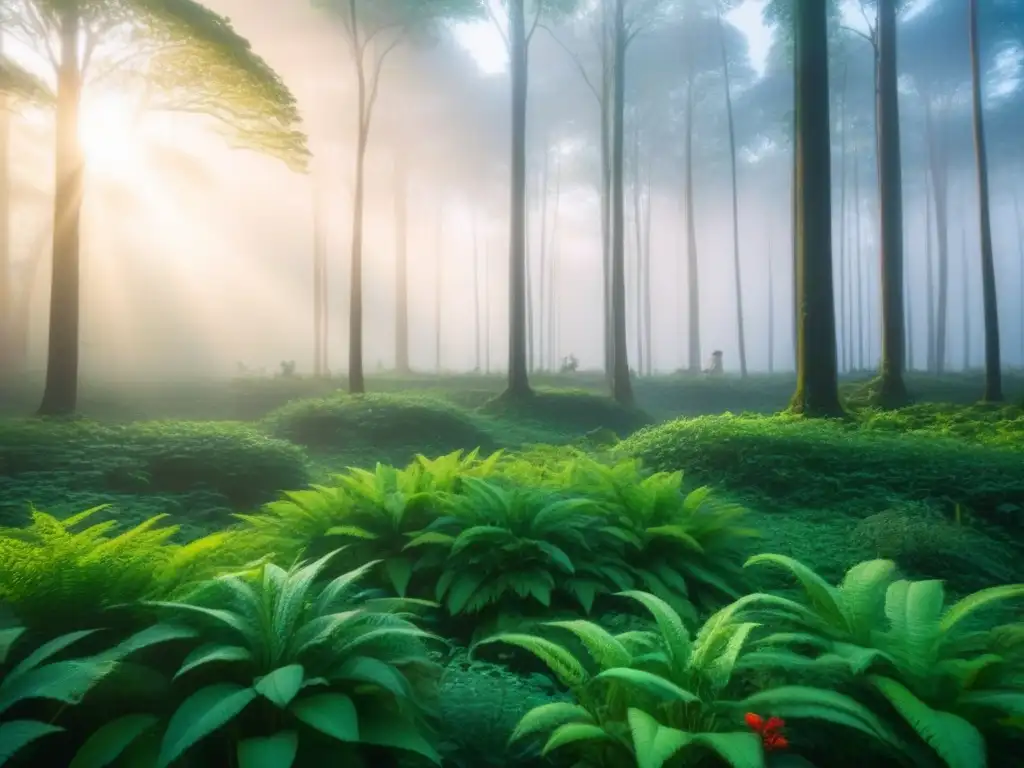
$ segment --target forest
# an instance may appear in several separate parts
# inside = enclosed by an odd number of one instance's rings
[[[1024,761],[1024,0],[19,0],[0,0],[0,766],[90,768],[304,768],[325,763],[367,768],[1004,768]]]

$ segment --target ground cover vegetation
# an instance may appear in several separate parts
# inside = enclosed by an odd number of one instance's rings
[[[460,387],[354,397],[323,392],[258,414],[249,422],[6,421],[2,426],[4,505],[0,581],[0,764],[92,766],[301,766],[328,759],[354,765],[675,766],[999,766],[1020,749],[1024,686],[1020,515],[1024,494],[1019,412],[1009,407],[919,404],[895,412],[853,408],[845,421],[815,421],[784,415],[699,416],[643,426],[657,417],[598,400],[587,388],[538,390],[535,403],[508,408],[468,380]],[[707,385],[676,379],[677,403]],[[746,383],[730,382],[740,412]]]

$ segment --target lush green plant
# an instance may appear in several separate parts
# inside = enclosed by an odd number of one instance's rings
[[[140,728],[135,714],[107,724],[82,749],[101,749],[113,760],[137,740],[149,754],[146,764],[166,768],[188,751],[207,742],[227,723],[236,724],[223,737],[233,741],[240,768],[269,765],[286,768],[294,763],[300,746],[300,730],[304,739],[327,737],[333,759],[357,759],[360,744],[415,752],[437,762],[440,758],[424,735],[423,713],[436,672],[422,643],[431,637],[411,623],[410,602],[374,598],[357,590],[359,580],[375,563],[342,575],[321,586],[316,580],[336,552],[286,571],[271,563],[203,583],[184,601],[151,603],[176,623],[157,627],[185,627],[193,637],[193,647],[174,675],[190,692],[167,722],[159,739],[152,738],[156,717]]]
[[[973,627],[976,612],[1013,598],[1024,597],[1024,585],[1006,585],[978,591],[945,608],[943,584],[937,580],[911,581],[895,578],[895,564],[885,560],[868,561],[853,567],[838,587],[831,585],[807,567],[791,558],[775,555],[759,555],[748,561],[749,566],[764,563],[783,567],[799,581],[805,600],[798,604],[763,595],[744,598],[749,604],[771,599],[763,614],[779,630],[762,641],[782,648],[764,656],[780,665],[841,665],[872,695],[881,697],[897,717],[950,768],[966,768],[986,765],[985,731],[994,731],[1020,715],[1024,706],[1024,621],[986,628]],[[785,703],[761,693],[759,701],[773,705],[785,716]]]
[[[732,767],[765,766],[764,746],[760,735],[741,727],[753,701],[728,699],[737,663],[756,624],[741,620],[740,605],[731,605],[714,614],[693,637],[678,614],[665,602],[650,593],[630,591],[619,594],[639,602],[654,616],[657,631],[633,631],[614,635],[588,621],[555,621],[546,625],[571,633],[585,648],[589,659],[560,644],[537,634],[505,633],[488,639],[483,643],[506,643],[525,649],[540,658],[572,693],[574,702],[555,702],[537,707],[524,716],[512,738],[548,733],[544,754],[569,746],[580,760],[576,765],[658,768],[676,756],[694,759],[710,752]],[[865,708],[845,696],[823,689],[790,686],[773,692],[780,699],[790,702],[800,716],[822,719],[853,728],[877,738],[888,738],[884,727]]]
[[[33,509],[28,527],[0,529],[0,602],[10,607],[24,624],[45,635],[99,627],[110,619],[103,614],[109,606],[129,604],[143,598],[166,596],[179,586],[214,572],[220,562],[221,546],[230,537],[229,533],[215,534],[183,546],[169,543],[178,528],[174,526],[159,527],[165,516],[153,517],[132,529],[115,535],[116,523],[110,520],[82,527],[104,509],[97,506],[62,520]]]
[[[951,437],[968,442],[1009,449],[1024,449],[1024,410],[1019,405],[981,404],[962,406],[939,403],[923,403],[894,411],[867,409],[857,414],[864,429],[909,434],[919,434]]]

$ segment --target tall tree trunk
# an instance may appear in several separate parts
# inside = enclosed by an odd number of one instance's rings
[[[653,199],[652,190],[652,163],[648,161],[646,184],[646,205],[644,213],[644,256],[643,285],[644,326],[645,332],[644,341],[646,348],[645,356],[648,375],[653,375],[654,368],[652,316],[651,267],[651,240]]]
[[[472,228],[474,304],[474,373],[481,373],[481,309],[480,292],[481,288],[480,281],[480,256],[478,216],[475,208],[472,215]]]
[[[611,178],[611,120],[614,85],[613,66],[612,21],[607,2],[600,3],[601,23],[601,47],[602,75],[600,99],[601,123],[600,129],[601,145],[602,265],[603,289],[602,320],[603,324],[604,372],[610,390],[613,386],[614,356],[612,297],[612,249],[611,204],[612,183]]]
[[[79,41],[81,22],[77,5],[69,4],[59,12],[60,54],[57,77],[53,247],[46,382],[39,415],[71,415],[76,411],[79,367],[80,293],[80,218],[84,187],[84,161],[78,135],[80,106],[83,78],[79,60]]]
[[[508,0],[511,85],[512,99],[510,236],[509,275],[509,356],[507,398],[520,398],[531,395],[527,366],[526,267],[526,114],[528,83],[528,44],[523,0]]]
[[[559,293],[558,289],[559,271],[559,244],[558,239],[561,209],[560,203],[561,197],[561,158],[557,157],[555,169],[554,196],[551,230],[548,250],[549,256],[548,260],[550,273],[548,281],[549,293],[547,298],[548,314],[548,332],[549,368],[553,371],[557,371],[559,367],[558,356],[558,339]]]
[[[937,373],[937,339],[935,323],[935,311],[936,307],[934,263],[932,197],[929,191],[929,178],[930,174],[926,172],[924,201],[926,212],[925,220],[926,234],[925,260],[926,274],[926,310],[927,356],[926,361],[927,371],[932,374]]]
[[[320,199],[315,176],[311,184],[312,198],[313,251],[313,316],[314,338],[314,361],[313,366],[314,376],[320,377],[324,376],[323,362],[324,358],[323,319],[324,308],[323,301],[324,257],[323,236]]]
[[[1015,185],[1013,191],[1013,199],[1018,249],[1019,299],[1018,303],[1020,324],[1019,336],[1020,350],[1020,362],[1024,368],[1024,217],[1022,213],[1018,191]]]
[[[724,80],[725,97],[729,139],[731,186],[734,280],[737,318],[738,348],[741,378],[747,378],[747,364],[742,295],[742,280],[740,256],[738,192],[735,129],[728,61],[721,15],[716,4],[717,25]]]
[[[775,318],[775,308],[772,246],[770,236],[768,242],[768,256],[767,260],[768,276],[768,287],[767,352],[768,358],[767,362],[769,374],[774,374],[775,370],[775,361],[774,357],[775,347],[775,330],[774,326]]]
[[[365,160],[369,130],[369,111],[366,75],[361,53],[356,53],[358,119],[352,220],[350,278],[348,388],[350,393],[357,394],[365,392],[365,382],[363,360],[363,283],[362,285],[365,193]]]
[[[435,373],[441,375],[442,349],[443,280],[444,276],[444,254],[443,245],[444,209],[443,205],[438,207],[436,215],[434,237],[435,267],[435,326],[434,330],[435,342]]]
[[[797,164],[797,258],[798,320],[797,386],[792,401],[792,410],[809,416],[835,416],[844,412],[839,402],[831,231],[831,162],[829,100],[827,13],[824,3],[802,3],[796,16],[797,142],[795,160]]]
[[[846,118],[848,67],[844,62],[840,91],[840,172],[839,187],[840,193],[839,216],[839,327],[838,340],[841,350],[841,372],[850,370],[849,357],[849,346],[846,339],[847,319],[847,282],[846,255],[847,251],[846,222],[847,215],[846,196],[846,155],[847,139]]]
[[[543,371],[545,367],[546,351],[546,315],[547,275],[548,267],[547,263],[549,187],[549,177],[550,155],[549,142],[545,139],[545,148],[540,180],[541,223],[538,254],[538,273],[536,299],[537,308],[536,327],[537,325],[536,342],[538,366]]]
[[[535,355],[535,325],[534,320],[535,314],[534,285],[533,246],[530,227],[530,218],[528,213],[526,220],[527,235],[524,248],[525,254],[526,327],[527,371],[532,375],[535,371],[536,364]]]
[[[613,375],[612,395],[619,404],[630,406],[634,403],[628,363],[626,325],[625,286],[624,151],[625,74],[627,35],[624,14],[625,0],[616,0],[614,27],[614,94],[612,140],[612,298],[614,342]]]
[[[936,314],[936,371],[941,374],[946,368],[948,341],[949,244],[948,168],[949,164],[948,149],[944,126],[936,127],[932,100],[926,93],[926,129],[928,149],[928,159],[930,168],[937,239],[938,275]]]
[[[700,316],[699,268],[697,248],[693,173],[694,74],[693,53],[688,45],[687,52],[686,116],[685,121],[685,187],[687,242],[688,319],[688,368],[690,373],[699,373],[702,367]]]
[[[859,152],[854,152],[854,190],[855,212],[854,216],[855,232],[856,280],[857,330],[858,370],[863,372],[867,367],[865,349],[865,324],[868,314],[865,304],[863,264],[862,236],[860,174]]]
[[[968,13],[972,84],[972,105],[979,215],[982,282],[985,341],[985,383],[983,399],[987,402],[998,402],[1003,401],[997,295],[992,236],[991,231],[987,154],[982,102],[983,98],[981,81],[978,24],[978,0],[969,0]]]
[[[878,0],[878,94],[877,109],[878,131],[878,161],[881,231],[882,353],[879,394],[879,403],[886,407],[897,407],[906,403],[908,397],[903,376],[906,363],[905,331],[902,194],[897,55],[896,0]]]
[[[972,332],[971,321],[970,289],[970,275],[967,251],[967,244],[966,229],[962,228],[961,236],[961,261],[962,283],[963,325],[963,360],[962,367],[965,372],[970,371],[971,359],[971,336]]]
[[[394,179],[393,183],[396,261],[395,306],[395,348],[396,370],[399,374],[408,375],[411,371],[409,356],[409,301],[408,278],[408,201],[409,195],[408,160],[404,153],[398,152],[394,158]]]
[[[0,381],[22,369],[24,363],[16,353],[16,313],[14,302],[10,240],[11,215],[10,210],[10,132],[11,112],[10,97],[6,92],[0,91]],[[4,30],[0,26],[0,57],[4,56]]]

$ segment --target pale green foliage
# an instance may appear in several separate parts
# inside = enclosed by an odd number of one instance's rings
[[[105,608],[146,598],[166,596],[181,585],[216,572],[218,558],[213,554],[231,535],[226,533],[216,534],[182,546],[169,542],[178,530],[176,526],[158,527],[167,515],[155,516],[130,530],[112,536],[118,523],[111,521],[80,527],[106,507],[99,506],[60,520],[42,511],[32,510],[30,524],[23,528],[0,529],[0,602],[9,605],[20,619],[35,630],[48,633],[96,627]]]
[[[152,603],[195,632],[195,645],[174,676],[186,683],[200,668],[222,667],[224,680],[195,690],[177,709],[163,731],[156,760],[157,768],[166,768],[225,724],[236,719],[257,697],[267,700],[280,711],[281,732],[238,741],[236,747],[242,768],[265,764],[268,754],[280,756],[279,767],[291,766],[301,728],[311,728],[337,741],[339,758],[352,754],[357,744],[372,744],[414,752],[439,763],[439,757],[420,731],[425,685],[436,680],[437,672],[427,658],[423,642],[431,637],[410,622],[404,601],[372,599],[356,591],[361,577],[377,563],[368,563],[321,586],[318,578],[335,553],[286,571],[271,563],[202,584],[187,601]]]
[[[970,626],[980,610],[1014,598],[1024,598],[1024,585],[1007,585],[981,590],[946,608],[942,582],[896,580],[894,563],[883,560],[867,561],[852,568],[838,587],[834,587],[801,563],[776,554],[753,557],[747,564],[772,563],[783,567],[798,579],[806,599],[800,604],[767,595],[753,595],[743,599],[748,608],[761,604],[763,619],[782,630],[762,639],[761,645],[779,650],[757,651],[747,661],[793,668],[837,667],[887,700],[896,716],[950,768],[985,766],[985,743],[983,732],[1013,723],[1024,711],[1024,621],[983,629]],[[776,706],[775,712],[786,717],[785,706]]]
[[[489,638],[484,643],[506,643],[526,650],[541,659],[571,692],[575,702],[555,702],[537,707],[524,716],[512,738],[547,733],[544,753],[571,745],[585,765],[660,768],[674,756],[714,752],[724,764],[741,768],[765,766],[761,739],[741,725],[745,704],[728,701],[728,690],[756,623],[740,620],[738,609],[730,606],[712,616],[693,637],[679,615],[664,601],[649,593],[630,591],[619,594],[643,605],[655,619],[656,631],[633,631],[614,635],[588,621],[550,621],[545,625],[571,633],[586,650],[588,659],[574,653],[569,647],[537,635],[508,633]],[[811,688],[793,688],[788,695],[801,701],[808,716],[850,726],[848,713],[853,712],[865,722],[872,720],[869,712],[855,702],[833,692]]]
[[[50,88],[35,75],[7,57],[0,57],[0,91],[7,95],[37,104],[52,104],[54,96]]]

